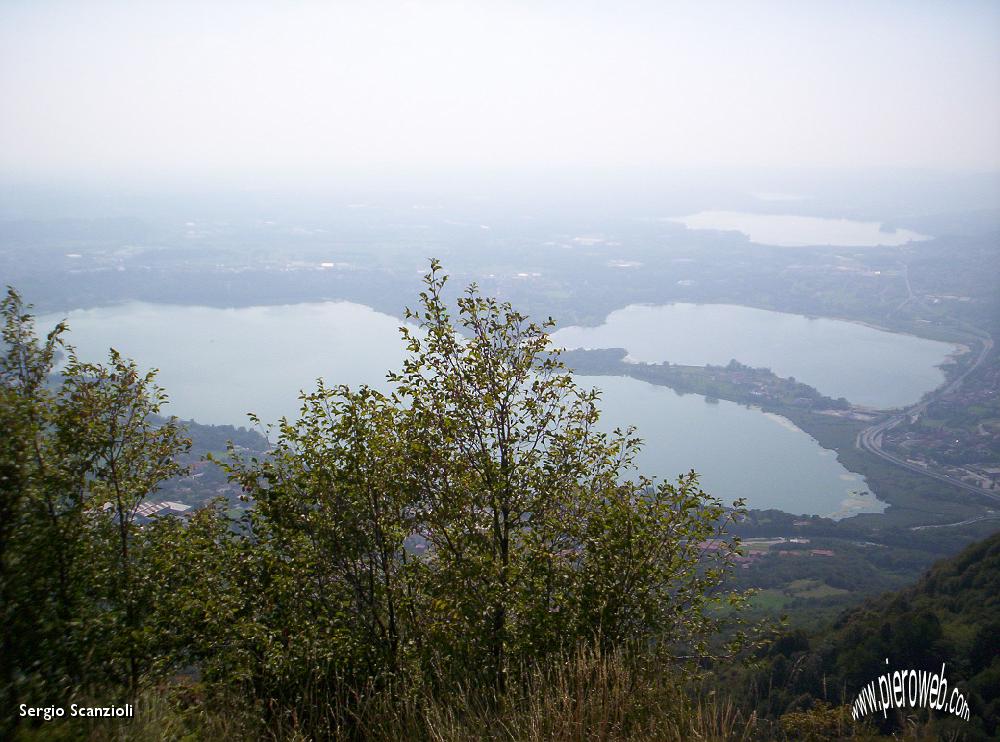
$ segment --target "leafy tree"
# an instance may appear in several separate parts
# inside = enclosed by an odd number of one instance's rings
[[[420,623],[413,614],[413,560],[403,547],[414,517],[404,479],[400,411],[383,395],[367,387],[355,392],[343,387],[327,389],[321,382],[316,392],[304,395],[300,418],[293,423],[282,419],[276,444],[265,459],[247,458],[233,450],[226,467],[254,501],[248,525],[250,567],[242,582],[256,629],[243,635],[246,658],[257,658],[239,672],[266,696],[294,696],[305,686],[338,695],[348,688],[359,688],[369,679],[398,675],[407,657],[406,648],[418,640]]]
[[[723,570],[706,568],[705,560],[726,564],[735,553],[732,541],[719,551],[702,551],[702,543],[719,536],[731,514],[700,490],[693,472],[674,483],[655,485],[643,477],[628,479],[640,442],[632,429],[605,434],[599,430],[599,392],[580,388],[552,350],[547,330],[555,323],[534,324],[508,304],[480,295],[473,284],[458,301],[457,328],[442,297],[446,279],[434,262],[421,297],[421,309],[406,316],[419,322],[419,332],[402,329],[411,354],[400,373],[389,375],[406,410],[412,482],[420,513],[417,524],[434,557],[426,562],[432,598],[445,608],[431,626],[439,632],[434,646],[450,648],[464,666],[489,668],[502,692],[511,650],[519,662],[582,641],[599,640],[608,644],[654,640],[673,645],[694,641],[700,653],[707,649],[702,639],[716,628],[707,609]]]
[[[580,388],[551,349],[547,329],[495,299],[481,296],[473,284],[459,300],[455,322],[443,297],[446,280],[435,261],[426,278],[419,311],[406,313],[418,326],[401,329],[410,354],[399,371],[388,375],[394,389],[388,397],[369,389],[325,388],[304,397],[299,420],[281,422],[275,451],[263,460],[235,457],[229,471],[255,501],[251,529],[278,609],[270,633],[291,626],[288,651],[296,641],[308,644],[311,660],[337,657],[342,678],[383,677],[404,671],[411,677],[462,679],[505,692],[511,668],[583,643],[656,645],[666,657],[702,657],[714,651],[708,641],[731,612],[718,610],[720,602],[739,609],[744,597],[722,593],[719,586],[736,553],[736,541],[724,538],[726,525],[742,511],[728,509],[702,491],[693,472],[672,483],[657,483],[636,475],[632,467],[640,442],[631,430],[606,433],[599,430],[598,392]]]
[[[10,289],[0,308],[3,316],[3,354],[0,358],[0,508],[0,634],[3,643],[0,664],[3,703],[8,709],[16,705],[18,693],[16,680],[23,672],[26,658],[33,657],[38,644],[44,641],[38,632],[25,630],[28,626],[42,627],[56,603],[64,613],[70,606],[69,554],[60,526],[63,520],[45,483],[53,476],[47,467],[44,430],[51,413],[52,399],[45,385],[62,343],[60,336],[65,328],[57,325],[42,343],[35,337],[31,320],[16,293]],[[64,655],[53,666],[65,666],[73,655],[59,652]],[[45,576],[44,581],[32,578]]]
[[[589,648],[606,657],[633,648],[666,661],[690,662],[737,649],[743,634],[727,647],[712,641],[725,621],[736,617],[747,596],[723,590],[722,583],[739,550],[726,528],[743,513],[742,501],[729,508],[703,492],[693,471],[672,482],[654,482],[634,470],[640,442],[633,429],[604,432],[599,425],[599,392],[579,387],[549,344],[550,320],[540,325],[470,286],[453,317],[443,297],[447,280],[433,261],[411,326],[401,329],[409,353],[400,370],[389,374],[392,392],[324,385],[304,395],[297,419],[279,421],[273,448],[255,456],[232,445],[222,466],[252,504],[244,518],[232,522],[219,502],[184,521],[167,518],[140,526],[136,509],[161,483],[183,470],[176,459],[188,446],[176,421],[157,416],[166,395],[132,363],[112,350],[107,365],[82,363],[62,340],[63,325],[39,341],[18,296],[11,291],[2,307],[5,319],[0,454],[0,587],[3,597],[3,684],[11,702],[89,686],[135,694],[145,679],[194,665],[210,690],[247,692],[273,729],[292,728],[323,737],[354,727],[371,699],[438,698],[465,688],[493,703],[547,661]],[[57,352],[69,355],[61,377],[52,376]]]
[[[165,479],[181,471],[175,457],[188,446],[174,421],[153,422],[166,396],[153,382],[153,373],[140,374],[136,366],[112,350],[109,365],[82,363],[62,338],[67,328],[61,323],[40,341],[35,334],[33,319],[16,292],[10,289],[0,307],[3,319],[3,352],[0,358],[0,439],[0,591],[2,595],[3,689],[12,702],[21,696],[45,698],[88,683],[113,682],[133,694],[143,670],[142,617],[151,610],[137,573],[135,513],[139,505]],[[58,377],[52,374],[59,352],[68,354],[68,362]]]
[[[153,654],[151,672],[156,676],[197,666],[202,678],[214,686],[249,685],[253,693],[253,679],[249,671],[255,666],[253,653],[261,644],[262,622],[259,607],[264,601],[264,582],[252,541],[236,529],[226,514],[224,503],[216,502],[198,510],[189,519],[161,518],[138,532],[138,547],[144,556],[140,563],[142,581],[147,586],[149,603],[154,608],[146,624],[148,644],[158,646],[160,651]]]
[[[140,373],[135,363],[125,359],[112,348],[109,365],[82,363],[71,350],[57,399],[57,434],[63,464],[74,462],[68,478],[83,493],[80,501],[86,505],[86,536],[91,558],[85,578],[90,591],[102,597],[108,610],[101,611],[88,641],[107,648],[106,668],[134,695],[150,650],[143,642],[142,617],[152,610],[144,582],[138,578],[142,556],[135,544],[137,509],[158,487],[160,483],[184,471],[176,457],[190,446],[173,420],[162,424],[156,418],[167,395],[154,384],[155,372]]]

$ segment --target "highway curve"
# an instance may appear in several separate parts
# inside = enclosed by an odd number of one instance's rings
[[[946,385],[929,395],[924,400],[869,427],[859,433],[856,440],[857,447],[905,469],[949,484],[959,488],[1000,502],[1000,494],[970,484],[954,477],[912,464],[882,449],[882,441],[884,433],[902,422],[908,417],[924,413],[930,403],[959,388],[968,376],[982,364],[994,347],[993,339],[985,332],[981,337],[982,345],[976,359],[963,373]]]

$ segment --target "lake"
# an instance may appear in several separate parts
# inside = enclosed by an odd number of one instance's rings
[[[399,319],[350,302],[324,303],[230,309],[134,303],[69,313],[70,339],[85,360],[101,360],[110,344],[145,367],[159,368],[158,381],[170,393],[169,413],[207,423],[245,424],[245,412],[254,411],[267,421],[298,411],[297,391],[314,388],[317,375],[330,383],[368,384],[385,388],[385,372],[398,367],[405,354],[398,333]],[[609,428],[635,423],[647,444],[639,461],[646,474],[671,478],[693,467],[701,473],[706,490],[727,500],[744,496],[753,508],[782,508],[791,512],[841,516],[858,512],[880,511],[883,505],[870,497],[854,498],[850,492],[867,489],[863,478],[842,468],[833,454],[787,420],[724,401],[713,405],[696,395],[679,396],[671,390],[626,378],[581,376],[581,382],[603,389],[604,424]],[[40,317],[39,327],[51,326],[61,317]]]
[[[885,229],[881,223],[791,215],[779,215],[726,211],[704,211],[687,216],[668,219],[683,224],[689,229],[735,231],[746,234],[751,243],[785,247],[802,247],[819,245],[853,247],[882,246],[899,246],[910,242],[931,239],[925,235],[905,229]]]
[[[702,395],[680,395],[668,388],[625,377],[577,377],[581,382],[602,390],[603,423],[609,427],[635,425],[645,444],[636,464],[646,474],[671,479],[692,468],[700,473],[703,489],[727,500],[744,496],[751,507],[779,509],[798,514],[808,507],[809,513],[837,517],[864,512],[881,512],[884,506],[871,496],[857,497],[850,493],[868,491],[864,478],[842,467],[832,451],[825,449],[786,418],[728,402],[709,403]]]
[[[667,361],[685,365],[726,365],[732,358],[754,367],[769,367],[780,376],[792,376],[833,398],[844,397],[854,403],[882,409],[909,405],[945,381],[943,372],[938,368],[957,347],[951,344],[883,331],[857,323],[817,318],[732,305],[678,303],[665,305],[631,305],[611,313],[602,325],[595,327],[568,326],[553,334],[554,343],[569,348],[625,348],[633,361],[658,363]]]
[[[298,411],[297,393],[301,389],[314,390],[317,376],[323,376],[329,383],[366,384],[386,389],[385,372],[398,367],[405,354],[399,339],[399,319],[348,301],[228,309],[141,303],[74,311],[67,315],[71,330],[69,340],[86,360],[99,360],[110,344],[145,367],[159,368],[159,383],[169,392],[172,414],[211,424],[244,424],[247,412],[255,412],[263,420],[273,421]],[[39,320],[53,325],[58,318],[49,316]]]

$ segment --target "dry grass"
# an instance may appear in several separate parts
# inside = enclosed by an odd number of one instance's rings
[[[707,694],[692,703],[675,671],[655,669],[620,652],[603,653],[589,647],[557,660],[521,673],[521,683],[501,700],[460,689],[444,700],[423,694],[396,708],[383,707],[378,701],[361,713],[363,736],[369,739],[414,739],[444,742],[474,740],[538,742],[552,740],[571,742],[623,740],[750,740],[757,726],[755,717],[746,718],[732,703]]]
[[[157,742],[161,740],[247,742],[265,739],[286,742],[327,739],[446,742],[606,742],[625,740],[638,742],[696,740],[707,742],[802,739],[879,739],[869,727],[851,725],[846,709],[820,705],[810,711],[787,715],[773,724],[744,711],[729,697],[692,685],[678,669],[658,665],[647,657],[587,648],[515,674],[518,682],[501,698],[462,686],[452,686],[448,693],[433,693],[424,688],[396,687],[357,695],[349,706],[332,701],[328,694],[307,690],[295,709],[272,705],[267,715],[262,704],[250,705],[242,695],[228,702],[206,699],[195,685],[179,682],[146,691],[137,701],[135,718],[127,722],[102,720],[86,724],[52,723],[33,730],[21,728],[18,740],[90,740],[94,742]],[[926,728],[908,730],[907,739],[926,740]]]

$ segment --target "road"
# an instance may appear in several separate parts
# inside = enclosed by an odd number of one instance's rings
[[[943,396],[960,388],[965,379],[982,364],[995,345],[991,337],[985,334],[981,336],[982,346],[976,359],[963,373],[919,403],[907,409],[869,427],[859,433],[856,442],[857,447],[905,469],[949,484],[959,488],[1000,502],[1000,494],[972,485],[957,478],[916,465],[887,452],[882,449],[883,434],[898,425],[909,417],[924,413],[929,405]]]
[[[918,531],[937,528],[957,527],[987,520],[995,520],[1000,519],[1000,515],[996,514],[988,514],[953,523],[939,524],[934,524],[911,527],[910,531]]]

